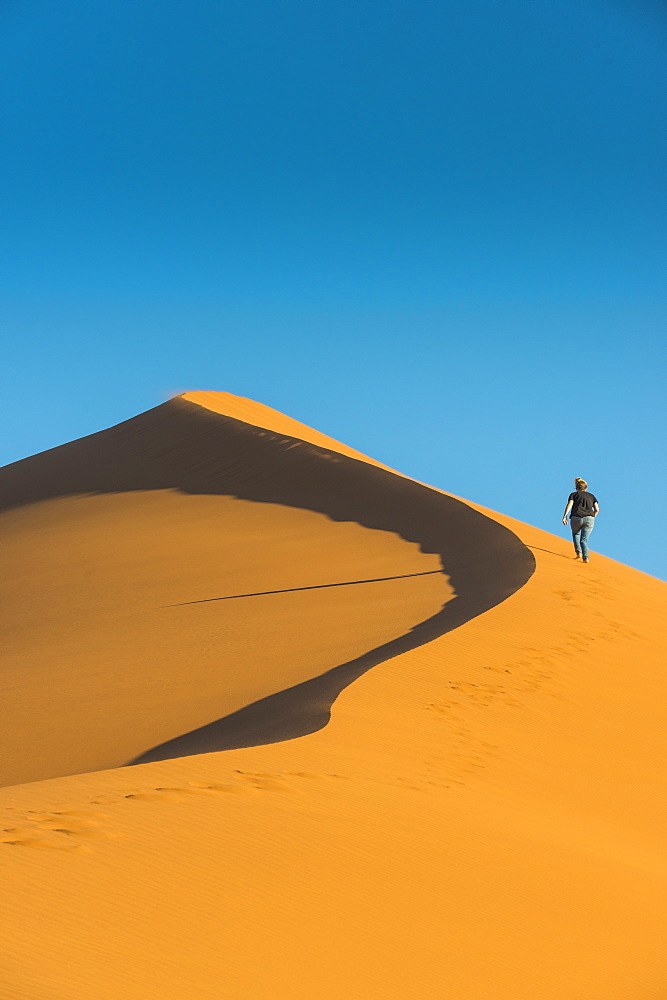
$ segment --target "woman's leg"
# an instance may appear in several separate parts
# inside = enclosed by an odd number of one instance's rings
[[[588,562],[589,556],[589,552],[587,543],[590,535],[594,527],[594,517],[584,517],[580,533],[580,543],[584,562]]]
[[[582,519],[577,517],[571,517],[570,524],[572,532],[573,542],[576,556],[580,558],[582,554],[581,547],[581,539]]]

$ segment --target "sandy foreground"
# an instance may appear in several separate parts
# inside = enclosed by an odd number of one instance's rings
[[[0,862],[3,871],[1,1000],[253,1000],[317,998],[447,998],[465,1000],[662,1000],[667,994],[667,824],[665,715],[667,647],[663,626],[667,584],[593,553],[589,568],[573,562],[570,542],[415,482],[272,410],[223,393],[189,393],[112,429],[1,469],[3,716]]]

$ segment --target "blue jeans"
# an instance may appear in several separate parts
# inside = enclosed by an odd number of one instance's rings
[[[577,555],[582,556],[585,561],[587,561],[589,552],[587,542],[590,535],[594,527],[595,516],[586,516],[582,518],[572,516],[570,520],[570,524],[572,532],[575,551]]]

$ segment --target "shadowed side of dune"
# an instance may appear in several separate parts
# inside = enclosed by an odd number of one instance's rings
[[[394,532],[429,553],[437,553],[457,595],[439,613],[412,629],[409,633],[323,675],[271,695],[222,719],[149,750],[132,763],[278,741],[312,732],[327,723],[331,705],[342,689],[377,663],[429,641],[494,607],[524,585],[534,571],[534,557],[512,532],[458,500],[363,461],[211,411],[180,397],[109,429],[0,469],[0,510],[67,495],[174,489],[193,494],[217,494],[317,511],[337,521],[354,521],[370,528]]]
[[[292,739],[318,731],[328,723],[331,715],[331,707],[340,693],[368,670],[380,663],[429,641],[443,633],[443,612],[418,625],[404,636],[378,647],[366,654],[330,670],[324,674],[259,700],[223,718],[164,743],[140,755],[129,763],[136,764],[203,753],[270,744]]]

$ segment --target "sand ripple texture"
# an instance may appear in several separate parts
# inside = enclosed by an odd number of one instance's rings
[[[5,726],[0,820],[5,956],[0,992],[10,1000],[144,1000],[446,998],[465,1000],[655,1000],[667,990],[664,933],[666,910],[664,680],[664,583],[596,555],[588,568],[574,563],[563,540],[413,481],[266,407],[222,393],[189,393],[115,427],[0,470]]]

